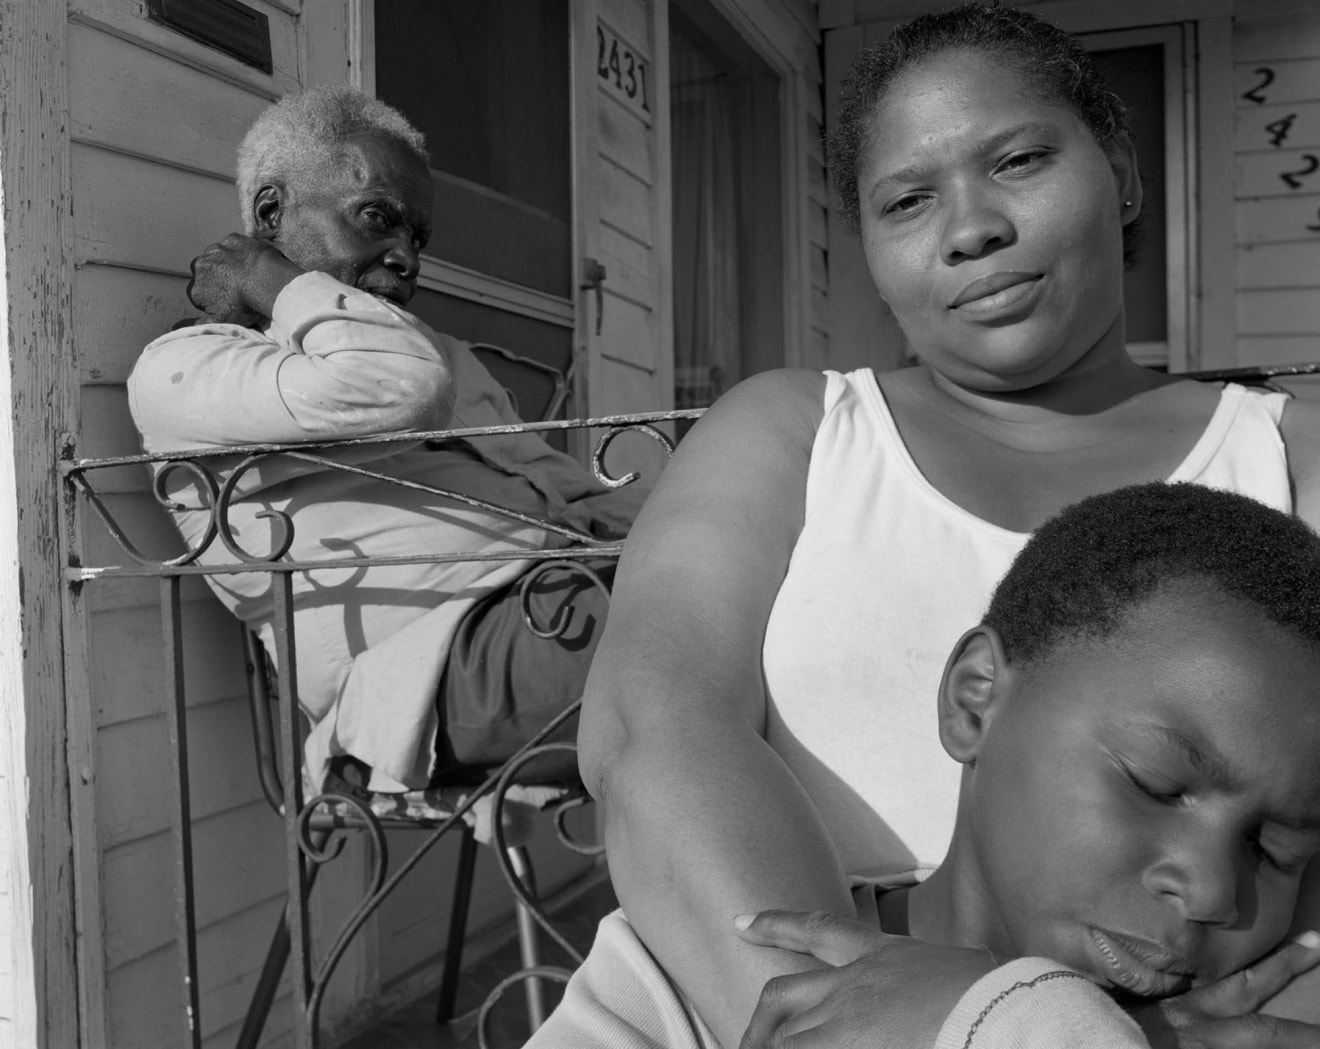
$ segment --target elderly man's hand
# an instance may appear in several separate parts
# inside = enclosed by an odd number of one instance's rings
[[[205,313],[208,320],[251,326],[270,318],[275,299],[284,286],[305,271],[287,258],[271,242],[237,233],[231,233],[217,243],[209,245],[192,263],[187,293],[191,302]]]
[[[829,967],[776,978],[766,983],[741,1044],[741,1049],[771,1049],[787,1044],[804,1049],[907,1049],[933,1045],[943,1021],[966,990],[996,965],[988,953],[977,950],[936,945],[902,936],[887,935],[871,925],[822,912],[802,913],[766,910],[738,931],[747,942],[811,955]]]

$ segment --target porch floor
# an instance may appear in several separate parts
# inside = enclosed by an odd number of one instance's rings
[[[477,1049],[476,1015],[487,993],[503,978],[520,967],[516,936],[477,963],[464,966],[458,983],[458,1016],[448,1024],[437,1024],[434,1018],[435,992],[388,1015],[381,1023],[344,1045],[341,1049]],[[583,954],[590,947],[599,919],[617,906],[608,878],[600,877],[598,882],[550,912],[560,930]],[[529,1036],[522,988],[513,986],[502,998],[492,1015],[490,1049],[518,1049]],[[563,954],[549,943],[542,950],[547,964],[561,964]],[[547,1009],[559,1000],[561,985],[545,983]]]

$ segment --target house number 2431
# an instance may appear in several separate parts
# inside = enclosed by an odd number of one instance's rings
[[[598,79],[605,82],[615,93],[623,97],[646,113],[650,113],[648,75],[649,71],[647,63],[609,30],[597,24],[597,71]]]

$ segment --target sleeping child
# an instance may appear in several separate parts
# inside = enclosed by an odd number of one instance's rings
[[[963,768],[956,827],[948,854],[934,873],[859,894],[882,931],[984,951],[999,965],[963,996],[945,1022],[936,1047],[1120,1047],[1183,1043],[1173,1027],[1205,1024],[1197,1038],[1255,1022],[1254,1009],[1296,974],[1320,961],[1320,937],[1307,932],[1284,947],[1303,871],[1320,850],[1320,539],[1303,523],[1242,496],[1188,484],[1151,484],[1122,489],[1077,503],[1039,529],[1001,581],[983,621],[963,635],[949,657],[937,701],[943,747]],[[810,972],[768,984],[743,1045],[812,1029],[811,1013],[797,991],[808,987]],[[734,922],[749,941],[828,956],[817,933],[844,920],[766,911]],[[1273,1017],[1263,1025],[1280,1044],[1312,1044],[1316,1029]],[[1222,980],[1250,966],[1250,981]]]

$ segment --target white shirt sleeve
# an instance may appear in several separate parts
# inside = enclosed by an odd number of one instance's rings
[[[266,332],[229,324],[199,324],[163,335],[145,349],[128,381],[130,408],[149,453],[204,446],[342,439],[386,433],[439,429],[448,424],[455,400],[450,368],[441,338],[407,312],[316,271],[291,280],[275,300],[271,325]]]
[[[1042,958],[1022,958],[1009,963],[985,975],[964,994],[941,1028],[935,1049],[1149,1049],[1149,1044],[1137,1024],[1095,984],[1074,970]]]

